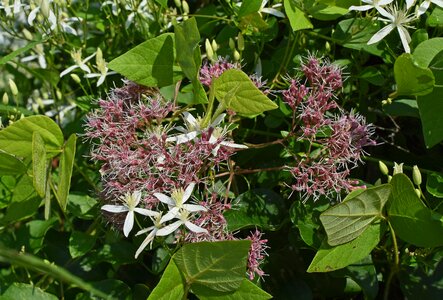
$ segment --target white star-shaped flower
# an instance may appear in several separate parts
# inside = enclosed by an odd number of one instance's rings
[[[224,138],[228,132],[229,131],[225,128],[219,127],[215,127],[209,139],[209,143],[212,144],[216,144],[220,139],[224,139]],[[224,140],[222,140],[222,141],[218,143],[214,149],[212,151],[212,155],[216,156],[221,146],[240,149],[245,149],[249,148],[246,145],[236,144],[232,142]]]
[[[429,7],[431,3],[433,3],[442,8],[443,8],[443,1],[441,0],[424,0],[420,5],[417,12],[417,16],[419,16],[425,13]]]
[[[380,41],[389,34],[392,30],[397,29],[403,46],[406,53],[410,53],[410,49],[409,45],[411,38],[406,28],[411,26],[406,25],[416,19],[416,16],[413,14],[408,14],[407,9],[398,9],[396,5],[392,5],[385,8],[388,14],[387,13],[386,18],[377,18],[379,20],[390,23],[377,32],[368,42],[368,45],[376,43]]]
[[[389,4],[394,1],[392,0],[362,0],[363,3],[366,3],[366,5],[356,6],[350,6],[349,9],[351,12],[352,10],[359,11],[367,11],[374,8],[381,14],[386,17],[387,11],[382,7]]]
[[[136,236],[150,232],[137,250],[135,256],[136,259],[144,249],[149,245],[152,247],[152,243],[154,239],[157,234],[158,230],[162,228],[163,227],[160,221],[163,214],[159,213],[155,218],[151,218],[154,224],[154,225],[147,228],[143,229],[136,233]]]
[[[84,77],[87,78],[94,78],[99,77],[98,81],[97,82],[97,87],[99,87],[104,81],[106,77],[106,76],[116,74],[116,72],[110,71],[112,72],[108,72],[108,68],[104,59],[103,60],[103,55],[101,50],[102,49],[98,48],[96,54],[96,67],[100,73],[90,73],[85,75]]]
[[[39,5],[34,8],[30,13],[27,20],[29,25],[33,27],[33,23],[37,16],[39,12],[48,20],[51,25],[50,29],[53,30],[56,28],[57,23],[57,19],[55,15],[50,6],[51,1],[45,0],[41,0]]]
[[[101,207],[101,209],[109,212],[116,213],[122,213],[127,212],[124,224],[123,231],[125,236],[128,236],[133,227],[134,221],[134,216],[135,218],[134,212],[147,216],[156,217],[161,213],[154,211],[137,207],[141,199],[141,191],[136,191],[131,194],[127,193],[125,196],[121,196],[120,199],[123,203],[123,205],[105,205]]]
[[[185,209],[181,209],[174,217],[179,219],[179,220],[164,227],[158,230],[156,234],[158,236],[165,236],[170,234],[177,230],[181,225],[185,225],[187,228],[193,232],[198,233],[208,233],[208,231],[207,230],[192,223],[189,219],[191,212]]]
[[[75,51],[75,50],[71,52],[71,56],[74,60],[75,64],[69,67],[62,72],[60,73],[60,77],[62,77],[73,71],[74,69],[79,68],[88,73],[92,73],[91,72],[90,68],[85,64],[96,55],[96,52],[89,56],[83,60],[82,61],[81,54],[81,50]]]

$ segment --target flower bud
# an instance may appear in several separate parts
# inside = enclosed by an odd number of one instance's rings
[[[183,11],[185,14],[189,14],[189,7],[188,3],[184,0],[182,2]]]
[[[235,43],[233,39],[231,37],[229,40],[229,46],[231,50],[234,50],[235,48]]]
[[[214,52],[216,52],[219,48],[219,47],[215,39],[213,40],[212,41],[211,45]]]
[[[70,77],[78,84],[80,84],[81,80],[77,74],[72,74],[71,72]]]
[[[2,99],[2,103],[5,105],[8,105],[9,101],[9,97],[7,93],[5,92],[3,95]]]
[[[56,90],[56,95],[57,99],[62,99],[63,95],[59,89]]]
[[[239,61],[241,58],[241,57],[240,53],[236,50],[234,50],[233,56],[235,61]]]
[[[398,164],[395,162],[394,161],[394,166],[393,170],[394,168],[393,175],[404,173],[403,172],[403,163]]]
[[[421,191],[420,190],[416,188],[415,191],[416,194],[420,199],[421,195]]]
[[[392,176],[390,175],[388,175],[388,183],[392,180]]]
[[[415,166],[414,164],[412,174],[413,182],[418,186],[420,186],[422,182],[422,177],[419,169],[416,164]]]
[[[207,57],[208,59],[213,60],[214,54],[213,49],[209,40],[207,38],[205,41],[205,46]]]
[[[32,33],[25,28],[22,32],[24,36],[27,40],[33,40],[33,38]]]
[[[9,86],[13,95],[13,96],[17,96],[18,94],[18,89],[15,83],[12,79],[9,79]]]
[[[181,1],[179,0],[174,0],[174,2],[176,6],[176,7],[180,8],[181,6]]]
[[[48,19],[50,14],[50,5],[48,0],[41,0],[40,3],[40,10],[43,16]]]
[[[386,165],[383,161],[379,160],[379,168],[382,174],[385,175],[389,175],[389,171],[387,166]]]
[[[238,49],[239,51],[243,51],[245,48],[244,38],[241,32],[240,31],[238,35],[237,39],[238,37],[237,43]]]

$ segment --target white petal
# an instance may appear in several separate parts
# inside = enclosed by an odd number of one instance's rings
[[[146,216],[155,217],[159,216],[160,213],[159,212],[146,209],[142,208],[134,208],[134,211],[138,213]]]
[[[400,26],[398,26],[397,29],[400,36],[401,41],[406,53],[410,53],[410,50],[409,43],[411,40],[411,38],[408,32],[404,27]]]
[[[135,258],[137,258],[142,251],[146,248],[146,246],[152,242],[155,236],[156,231],[152,231],[145,239],[137,250],[135,254]]]
[[[157,231],[156,236],[165,236],[177,230],[184,222],[180,220],[179,220],[175,222],[162,228]]]
[[[78,66],[84,71],[88,73],[91,73],[91,71],[89,67],[83,63]]]
[[[94,52],[94,53],[84,59],[82,62],[85,63],[91,59],[96,55],[96,52]]]
[[[425,13],[429,7],[430,3],[429,1],[424,1],[419,7],[417,13],[417,17]]]
[[[193,190],[195,186],[195,183],[190,183],[186,189],[185,190],[183,196],[182,203],[184,203],[189,199],[192,194]]]
[[[205,229],[198,226],[194,224],[189,221],[187,221],[184,223],[187,228],[193,232],[198,233],[207,233],[209,232]]]
[[[21,5],[20,0],[15,0],[14,3],[13,13],[16,14],[20,12],[20,9]]]
[[[49,15],[48,19],[51,25],[50,29],[53,30],[54,30],[57,24],[57,20],[55,15],[52,10],[49,11]]]
[[[178,136],[169,137],[165,140],[168,142],[175,142],[178,144],[185,143],[192,140],[196,138],[198,133],[195,131],[190,132],[185,134],[176,135]]]
[[[139,203],[141,199],[141,192],[139,191],[134,191],[131,196],[132,196],[133,199],[135,199],[135,203],[134,206],[137,206]]]
[[[228,147],[233,148],[246,149],[249,148],[245,145],[237,144],[230,142],[226,141],[222,141],[220,144],[225,146]]]
[[[125,23],[125,27],[126,29],[130,27],[129,26],[133,23],[134,16],[135,18],[135,14],[133,11],[128,17]]]
[[[102,74],[97,82],[97,87],[99,87],[102,83],[103,85],[103,83],[105,79],[106,75],[104,75]]]
[[[184,119],[187,123],[192,125],[193,126],[198,128],[199,127],[199,123],[197,121],[193,116],[193,115],[188,112],[183,112],[183,117]]]
[[[366,11],[371,9],[375,6],[369,5],[363,5],[361,6],[351,6],[349,7],[349,11],[354,11],[352,10],[359,11]]]
[[[43,55],[39,55],[38,57],[38,61],[40,66],[42,69],[46,69],[47,65],[45,57]]]
[[[387,11],[383,8],[382,7],[378,7],[376,8],[379,13],[383,16],[387,18],[389,22],[393,20],[393,16]]]
[[[284,18],[285,16],[282,12],[273,8],[263,8],[261,11],[261,12],[273,15],[277,17],[279,17]]]
[[[407,9],[409,9],[414,4],[416,0],[406,0],[407,7],[406,5]]]
[[[219,150],[221,145],[219,144],[213,149],[212,149],[211,153],[213,156],[217,156]]]
[[[128,213],[126,216],[124,224],[123,231],[125,236],[128,237],[129,234],[133,227],[134,221],[134,212],[132,211],[128,211]]]
[[[161,218],[159,223],[162,224],[177,217],[178,217],[179,208],[177,207],[173,207],[170,211]]]
[[[74,65],[67,68],[67,69],[60,73],[60,78],[69,73],[75,69],[79,67],[80,66]]]
[[[65,23],[61,23],[61,25],[63,29],[64,32],[77,36],[77,33],[75,29],[69,25]]]
[[[212,122],[210,126],[213,127],[215,127],[219,125],[224,119],[226,115],[227,114],[222,113],[224,114],[221,114]]]
[[[377,32],[367,43],[368,45],[373,44],[378,42],[388,35],[395,27],[393,24],[389,24]]]
[[[190,212],[207,211],[207,210],[204,206],[192,204],[185,204],[184,203],[183,208]]]
[[[175,206],[175,201],[170,197],[161,193],[154,193],[154,196],[160,201],[166,204],[171,206]]]
[[[379,2],[378,0],[378,5],[381,6],[383,6],[391,3],[395,0],[380,0]]]
[[[114,213],[118,213],[127,212],[128,210],[129,209],[125,206],[117,205],[105,205],[101,207],[101,209],[106,211]]]
[[[86,74],[85,73],[84,78],[93,78],[100,77],[101,75],[101,73],[88,73],[90,74]]]
[[[182,126],[177,126],[173,128],[183,133],[187,133],[189,131]]]
[[[137,232],[135,235],[136,236],[140,235],[153,230],[155,227],[156,226],[150,226],[150,227],[143,229]]]
[[[443,8],[443,1],[441,0],[432,0],[431,2],[437,5],[438,6]]]
[[[37,14],[40,9],[40,7],[36,7],[36,8],[32,10],[28,16],[28,19],[27,20],[29,25],[32,26],[33,26],[33,22],[35,19]]]

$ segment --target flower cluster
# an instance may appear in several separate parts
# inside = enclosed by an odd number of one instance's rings
[[[205,188],[211,183],[206,179],[208,172],[214,172],[234,154],[236,149],[248,148],[243,145],[234,143],[230,138],[231,128],[223,123],[227,114],[220,114],[211,118],[201,117],[188,110],[182,110],[172,102],[164,99],[156,89],[143,87],[131,82],[126,82],[124,86],[111,91],[107,99],[98,101],[99,108],[88,116],[84,136],[92,142],[91,159],[101,163],[100,170],[103,188],[102,198],[106,204],[102,206],[102,210],[114,223],[122,225],[124,235],[128,237],[134,226],[136,214],[146,217],[151,225],[138,231],[135,235],[146,235],[135,255],[137,258],[147,246],[151,246],[156,238],[173,235],[177,241],[191,242],[232,240],[237,239],[228,230],[223,214],[231,206],[212,195],[198,202],[194,202],[192,195],[197,190],[197,184]],[[249,272],[253,274],[259,267],[257,262]],[[183,125],[176,125],[180,111]]]
[[[342,191],[348,192],[357,187],[358,182],[348,179],[350,171],[359,162],[364,151],[363,147],[376,144],[371,137],[373,133],[372,127],[366,124],[363,117],[353,112],[346,114],[338,105],[335,100],[335,94],[343,85],[341,69],[325,60],[322,62],[313,56],[309,56],[306,61],[302,64],[301,69],[306,78],[306,84],[294,79],[290,80],[290,87],[282,93],[284,101],[294,110],[294,114],[297,121],[293,129],[295,134],[299,135],[301,139],[306,139],[310,145],[305,156],[298,156],[296,166],[288,167],[295,180],[291,187],[302,194],[305,201],[309,198],[316,200],[321,196],[325,196],[330,199],[339,199]],[[313,148],[314,144],[319,146]]]
[[[406,6],[400,8],[397,3],[392,4],[393,0],[361,0],[366,4],[361,6],[353,6],[349,7],[349,10],[362,11],[374,10],[382,16],[375,19],[388,23],[388,24],[380,30],[368,41],[368,45],[376,43],[380,41],[384,38],[391,32],[396,29],[397,29],[399,35],[404,49],[406,53],[410,53],[409,43],[411,42],[411,38],[407,28],[413,28],[409,24],[416,20],[427,11],[431,3],[443,8],[443,0],[428,0],[422,1],[420,5],[414,7],[416,0],[406,0]]]

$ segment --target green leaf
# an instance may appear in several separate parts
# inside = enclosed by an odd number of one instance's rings
[[[87,195],[75,194],[69,194],[67,204],[67,211],[71,214],[77,218],[90,220],[95,218],[97,214],[96,213],[93,208],[98,204],[97,200]]]
[[[426,67],[421,67],[414,62],[412,55],[408,53],[404,53],[396,59],[394,66],[394,75],[397,86],[397,95],[414,95],[416,96],[429,94],[433,90],[435,83],[435,79],[434,75],[430,69]]]
[[[308,13],[314,18],[319,20],[326,21],[334,20],[348,13],[350,5],[358,5],[360,1],[350,0],[342,0],[338,1],[332,0],[319,0],[321,1],[316,1],[314,5],[313,5],[308,9]]]
[[[431,148],[439,143],[443,140],[443,118],[441,113],[443,110],[443,101],[441,101],[443,97],[443,87],[435,87],[432,93],[422,96],[417,97],[417,102],[419,109],[420,117],[422,125],[422,129],[425,142],[427,148]]]
[[[18,179],[16,186],[13,189],[12,202],[18,202],[26,200],[28,200],[32,197],[36,197],[37,195],[36,191],[35,191],[33,183],[33,179],[29,176],[25,174]]]
[[[54,295],[45,292],[38,287],[34,285],[21,283],[14,283],[8,287],[6,291],[0,296],[0,300],[13,300],[22,299],[43,300],[57,300],[58,298]]]
[[[308,268],[307,272],[328,272],[342,268],[359,261],[366,257],[379,242],[380,240],[380,223],[376,223],[365,227],[364,231],[356,238],[351,241],[334,247],[330,246],[326,240],[323,241],[322,245],[316,254],[313,260]]]
[[[248,116],[256,115],[268,110],[276,109],[278,106],[268,98],[259,90],[245,73],[239,70],[231,69],[224,72],[221,76],[214,80],[213,86],[216,98],[227,108],[231,109],[240,114]]]
[[[435,219],[438,214],[427,208],[417,195],[412,183],[406,175],[402,174],[396,174],[390,182],[392,189],[391,197],[387,205],[388,210],[388,218],[397,236],[407,242],[420,247],[435,247],[443,245],[443,224],[439,221]]]
[[[12,113],[16,113],[19,112],[19,113],[24,115],[25,116],[33,115],[34,114],[33,112],[21,107],[17,107],[12,105],[5,105],[0,103],[0,112]]]
[[[77,138],[75,134],[72,134],[69,138],[66,143],[62,154],[60,158],[60,179],[56,195],[61,208],[64,212],[66,209],[67,202],[70,186],[71,178],[73,170],[76,146],[76,140]]]
[[[392,103],[383,106],[383,111],[392,116],[404,116],[411,117],[420,118],[420,116],[417,101],[413,99],[397,99],[393,101],[392,102]]]
[[[277,230],[285,219],[285,207],[283,198],[278,194],[268,189],[255,189],[246,192],[238,196],[235,201],[233,208],[225,212],[224,215],[228,224],[228,231],[235,231],[247,227],[258,227],[264,230]]]
[[[9,175],[18,175],[23,174],[27,172],[27,168],[25,164],[20,160],[14,156],[7,153],[1,152],[0,153],[0,176]]]
[[[34,197],[18,202],[11,202],[6,211],[6,213],[0,221],[0,224],[6,224],[11,222],[15,222],[33,215],[37,213],[41,200],[39,197]]]
[[[46,41],[46,38],[38,41],[33,41],[29,43],[25,46],[14,51],[5,56],[0,59],[0,66],[8,62],[17,56],[31,49],[37,45]]]
[[[371,67],[367,67],[360,72],[359,77],[374,85],[379,86],[383,86],[386,80],[385,79],[381,71],[377,68],[373,66],[369,66]]]
[[[327,210],[320,215],[320,219],[324,227],[328,237],[328,243],[332,246],[339,245],[351,241],[361,235],[369,225],[378,219],[382,218],[382,211],[391,191],[390,185],[387,184],[355,191],[346,197],[344,201],[333,207]]]
[[[40,251],[43,246],[44,239],[47,232],[57,222],[57,218],[55,217],[48,220],[34,220],[27,222],[25,226],[21,226],[16,232],[17,239],[16,244],[19,247],[24,246],[27,253],[36,253]]]
[[[441,174],[437,173],[432,173],[427,176],[426,189],[429,193],[436,197],[441,198],[443,198],[443,177]]]
[[[96,237],[86,233],[78,231],[73,231],[69,239],[69,254],[70,252],[72,258],[74,258],[85,255],[87,253],[94,247],[96,241]]]
[[[33,184],[35,189],[40,197],[44,198],[46,193],[47,169],[47,165],[45,145],[43,140],[39,133],[36,130],[33,134],[32,145],[32,154],[33,176]]]
[[[243,17],[249,14],[256,12],[258,12],[261,6],[262,1],[260,0],[249,0],[247,1],[243,1],[238,12],[238,17]]]
[[[37,131],[43,139],[45,146],[48,159],[49,158],[57,155],[63,143],[63,135],[58,125],[48,117],[39,115],[40,116],[30,116],[19,120],[11,125],[0,131],[0,149],[8,153],[23,157],[31,157],[32,153],[32,140],[33,132]]]
[[[431,27],[439,27],[443,26],[443,9],[437,6],[436,6],[429,17],[426,18],[426,24]]]
[[[313,26],[309,19],[303,11],[299,8],[296,5],[293,1],[289,0],[284,0],[284,6],[285,12],[289,20],[292,30],[295,31],[306,29],[311,29],[314,27]]]
[[[175,42],[177,49],[181,49],[177,53],[177,60],[187,78],[191,80],[194,90],[195,99],[194,100],[195,103],[208,103],[206,93],[198,77],[199,71],[201,64],[201,57],[199,45],[200,40],[200,36],[195,18],[192,18],[175,27]]]
[[[175,57],[174,34],[170,33],[166,33],[146,41],[113,60],[108,64],[109,68],[123,75],[129,79],[139,84],[151,87],[159,87],[171,85],[182,78],[179,67],[174,65]]]
[[[247,279],[245,278],[242,282],[239,288],[234,292],[218,294],[214,293],[213,295],[202,296],[197,294],[198,298],[201,300],[264,300],[271,299],[272,296]]]
[[[175,253],[172,259],[182,273],[186,283],[190,285],[194,293],[205,296],[213,294],[215,292],[231,292],[237,290],[240,286],[245,276],[247,258],[250,246],[250,241],[246,240],[238,241],[206,242],[187,244]]]
[[[162,6],[164,8],[168,8],[167,0],[155,0],[155,2],[156,2]]]
[[[185,293],[185,284],[181,275],[180,271],[177,266],[174,260],[171,259],[164,273],[159,282],[155,288],[149,296],[148,300],[159,300],[182,299]]]
[[[421,43],[415,48],[412,55],[415,63],[419,66],[423,68],[429,67],[434,59],[439,53],[443,51],[443,38],[432,38]]]

